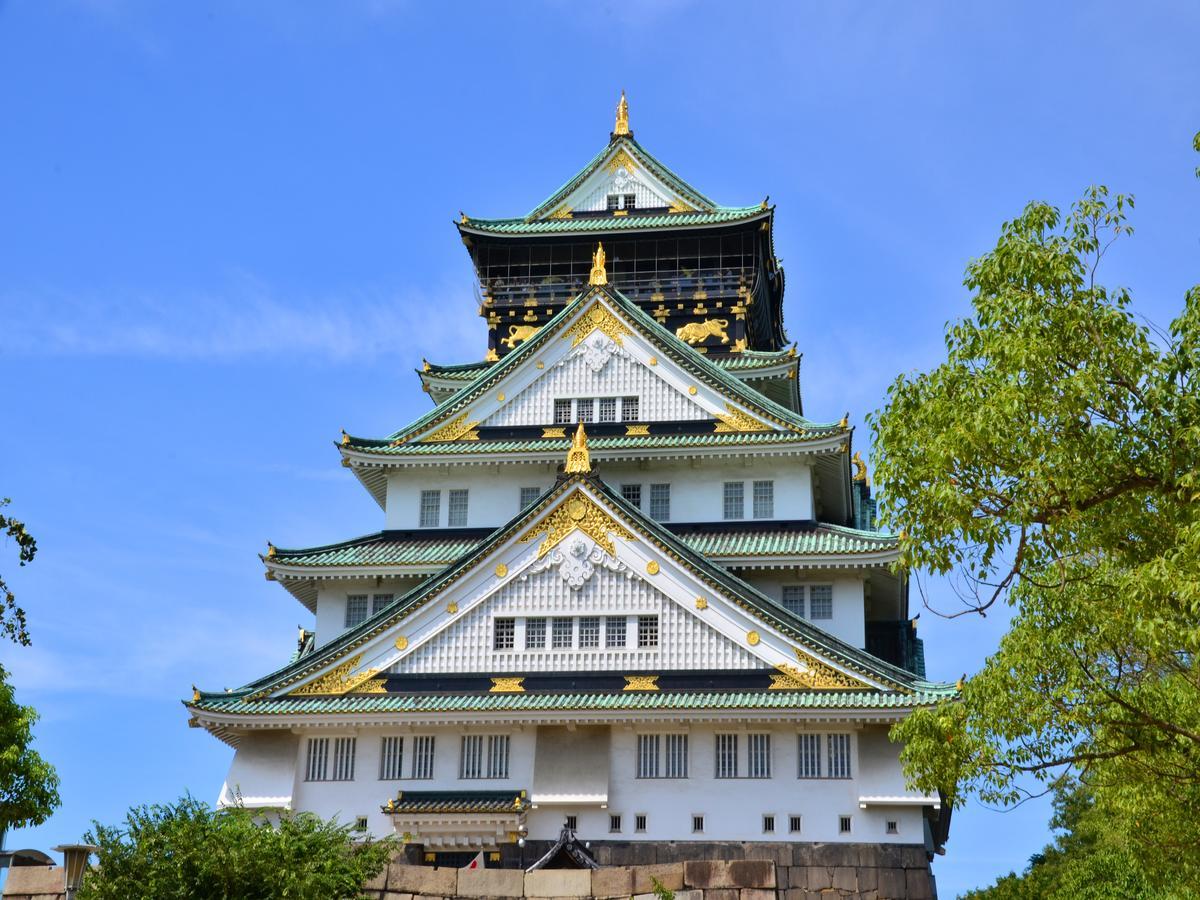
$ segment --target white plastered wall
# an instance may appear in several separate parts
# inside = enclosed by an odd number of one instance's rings
[[[345,621],[347,597],[353,594],[366,594],[368,598],[368,615],[374,594],[391,594],[397,598],[419,584],[422,579],[415,577],[393,577],[380,579],[333,579],[322,581],[318,589],[317,606],[315,621],[315,643],[317,647],[323,646],[346,630]]]
[[[865,648],[865,615],[863,581],[862,576],[844,576],[804,571],[801,577],[788,577],[775,572],[767,573],[747,573],[743,577],[761,592],[778,602],[782,602],[783,585],[814,584],[833,584],[832,618],[811,620],[812,624],[858,648]]]

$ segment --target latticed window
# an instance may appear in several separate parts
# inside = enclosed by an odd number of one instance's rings
[[[810,585],[809,595],[810,618],[814,620],[831,619],[833,606],[832,585]]]
[[[601,423],[609,423],[616,422],[617,418],[617,398],[608,397],[606,398],[600,398],[598,402],[598,412],[597,421]]]
[[[667,734],[665,738],[665,757],[664,778],[688,778],[688,734]]]
[[[600,644],[600,617],[582,617],[579,621],[579,646],[581,649],[592,648],[598,648]]]
[[[581,398],[575,401],[576,405],[576,421],[582,423],[589,423],[594,421],[594,401],[590,398]]]
[[[771,778],[771,772],[770,733],[754,733],[747,736],[748,754],[747,776],[751,778]]]
[[[723,493],[723,518],[727,520],[736,520],[744,518],[744,482],[725,482]]]
[[[541,492],[539,487],[536,486],[520,487],[520,508],[524,509],[530,506],[538,500]]]
[[[634,209],[636,205],[636,194],[623,194],[623,209]]]
[[[621,195],[617,194],[608,194],[606,197],[606,209],[609,211],[615,210],[620,208]]]
[[[642,493],[641,484],[622,484],[620,488],[622,497],[636,508],[641,509]]]
[[[525,637],[525,643],[526,649],[544,649],[546,645],[546,620],[543,618],[531,618],[526,620]]]
[[[347,599],[345,617],[345,627],[349,628],[358,625],[366,619],[368,614],[368,596],[364,594],[362,595],[349,595]]]
[[[658,521],[665,521],[670,519],[670,484],[666,483],[650,484],[650,517]]]
[[[515,646],[515,618],[504,617],[494,619],[494,640],[493,645],[495,650],[512,650]]]
[[[464,489],[449,490],[448,517],[448,527],[466,527],[468,517],[468,490]]]
[[[774,517],[774,482],[770,480],[755,480],[753,484],[753,518],[758,519],[769,519]]]
[[[508,735],[490,735],[488,739],[487,764],[486,772],[488,778],[497,779],[507,779],[509,775],[509,757],[510,739]]]
[[[784,607],[798,616],[805,617],[806,613],[805,596],[805,587],[802,585],[785,585],[782,590],[782,602]]]
[[[438,527],[440,520],[440,504],[441,494],[440,490],[422,490],[420,496],[419,519],[419,527]]]
[[[642,648],[650,648],[657,647],[659,643],[659,627],[658,616],[654,615],[638,616],[637,647]]]
[[[799,734],[798,739],[798,778],[807,779],[821,778],[821,736],[817,734]]]
[[[328,779],[329,738],[309,738],[307,747],[306,776],[306,781],[324,781]]]
[[[738,736],[734,734],[716,734],[715,739],[715,778],[738,778]]]
[[[356,738],[351,737],[334,738],[333,747],[333,769],[330,781],[353,781],[355,768]]]
[[[610,616],[606,618],[605,631],[605,646],[608,648],[618,648],[626,646],[626,617]]]
[[[850,742],[850,734],[829,734],[828,739],[829,777],[847,779],[851,777]]]
[[[372,604],[371,611],[372,615],[379,612],[393,602],[394,594],[374,594],[372,597]]]
[[[480,735],[466,735],[461,738],[460,779],[478,779],[483,777],[483,753],[484,737]]]
[[[413,738],[413,748],[411,774],[412,779],[432,779],[434,770],[435,737],[430,735],[418,736]]]
[[[622,399],[622,408],[621,413],[622,421],[627,422],[637,421],[639,416],[639,398],[636,396],[627,396]]]
[[[572,424],[572,401],[568,399],[556,399],[554,402],[554,424]]]
[[[569,618],[556,618],[552,620],[552,649],[563,649],[572,647],[573,637],[573,619]]]
[[[380,771],[379,780],[397,780],[403,777],[403,744],[404,740],[402,736],[384,736],[381,742]]]
[[[638,750],[637,755],[637,777],[643,779],[659,778],[659,757],[660,735],[637,735]]]

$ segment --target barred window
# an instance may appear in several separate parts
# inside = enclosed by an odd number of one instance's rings
[[[627,422],[637,421],[639,417],[639,398],[636,396],[627,396],[622,399],[622,421]]]
[[[852,830],[852,817],[848,815],[839,816],[839,833],[844,834],[849,834]]]
[[[850,743],[850,734],[829,734],[828,740],[829,770],[828,777],[846,779],[851,778]]]
[[[801,617],[805,617],[805,587],[802,585],[784,585],[782,591],[782,600],[783,606],[791,612]]]
[[[415,736],[413,740],[413,748],[411,774],[412,779],[432,779],[434,770],[435,736]]]
[[[590,423],[594,421],[594,401],[590,398],[580,398],[575,401],[576,407],[576,421],[582,423]]]
[[[374,594],[372,598],[372,607],[371,609],[372,615],[379,612],[386,607],[391,604],[394,598],[394,594]]]
[[[821,736],[817,734],[798,734],[798,778],[805,779],[821,778],[821,773]]]
[[[571,648],[573,640],[573,619],[569,618],[554,618],[552,621],[552,633],[551,640],[553,649]]]
[[[637,777],[641,779],[659,778],[659,757],[660,735],[637,735],[638,748],[637,757]]]
[[[645,832],[647,829],[647,814],[635,814],[635,832]]]
[[[493,645],[495,650],[512,650],[515,646],[515,619],[508,617],[494,619],[494,640]]]
[[[650,484],[650,517],[658,521],[665,521],[670,519],[670,484],[666,483]]]
[[[331,780],[336,781],[354,781],[356,738],[352,737],[334,738],[333,747],[333,768]]]
[[[424,528],[428,527],[437,528],[440,522],[440,506],[441,490],[422,490],[420,496],[419,519],[419,527]]]
[[[654,615],[637,616],[637,647],[642,648],[653,648],[659,645],[659,629],[658,616]]]
[[[609,829],[610,833],[621,833],[622,817],[618,814],[610,814],[610,827]]]
[[[572,401],[568,399],[556,399],[554,402],[554,424],[571,424],[572,420]]]
[[[605,646],[608,648],[617,648],[626,646],[626,617],[610,616],[606,617],[605,636]]]
[[[604,398],[600,398],[598,402],[598,416],[597,421],[601,423],[609,423],[616,422],[617,418],[617,398],[609,397]]]
[[[579,646],[581,649],[592,648],[598,648],[600,644],[600,617],[582,617],[579,621]]]
[[[771,778],[770,733],[754,733],[747,736],[748,754],[748,778]]]
[[[449,490],[448,515],[448,527],[466,527],[468,519],[468,490],[464,489]]]
[[[542,618],[530,618],[526,620],[525,635],[525,645],[526,649],[544,649],[546,645],[546,619]]]
[[[488,737],[487,777],[495,779],[507,779],[509,775],[509,759],[510,739],[508,735],[492,735]]]
[[[622,194],[623,202],[623,208],[628,210],[636,207],[636,194]]]
[[[642,503],[642,486],[639,484],[622,484],[620,489],[622,497],[632,505],[640,510]]]
[[[577,830],[577,814],[566,815],[564,825],[567,830],[573,832]]]
[[[716,759],[715,778],[738,778],[738,754],[737,750],[738,738],[737,734],[716,734],[715,739]]]
[[[764,833],[773,833],[775,830],[775,816],[771,814],[763,815],[762,823],[763,822],[762,829]]]
[[[532,505],[539,499],[541,491],[539,487],[536,486],[520,487],[520,507],[522,510]]]
[[[621,195],[617,194],[608,194],[606,197],[606,209],[609,211],[615,210],[620,208]]]
[[[898,834],[898,820],[887,820],[885,832],[890,835]]]
[[[308,742],[306,768],[306,781],[323,781],[328,780],[329,738],[310,738]]]
[[[811,585],[809,591],[810,618],[814,620],[832,619],[832,585]]]
[[[789,832],[794,833],[800,833],[802,830],[802,817],[799,815],[791,815],[789,818]]]
[[[688,778],[688,734],[667,734],[665,738],[665,765],[664,778]]]
[[[723,488],[723,518],[727,520],[739,520],[744,518],[744,482],[725,482]]]
[[[484,737],[480,735],[466,735],[461,738],[460,779],[478,779],[483,777],[483,749]]]
[[[704,815],[692,815],[692,833],[702,833],[704,830]]]
[[[349,595],[347,599],[345,615],[345,627],[349,628],[357,625],[364,621],[367,617],[368,611],[368,596],[364,594],[362,595]]]
[[[380,771],[379,780],[396,780],[402,778],[403,766],[403,746],[404,738],[400,736],[384,736],[381,742]]]
[[[770,480],[755,480],[753,484],[753,518],[758,519],[769,519],[774,517],[774,482]]]

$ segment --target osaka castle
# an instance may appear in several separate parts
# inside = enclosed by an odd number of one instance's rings
[[[609,140],[584,167],[526,215],[501,220],[462,215],[455,224],[476,273],[486,336],[474,361],[439,357],[460,347],[422,348],[431,358],[416,375],[433,408],[384,437],[342,433],[339,461],[382,508],[381,530],[325,546],[290,549],[268,545],[264,572],[312,615],[287,663],[236,690],[196,691],[185,704],[190,720],[236,750],[218,802],[263,810],[304,810],[341,820],[364,834],[402,836],[410,861],[452,866],[483,851],[489,866],[528,866],[565,834],[603,859],[633,859],[644,845],[673,842],[684,856],[728,842],[908,844],[939,852],[948,835],[948,808],[907,788],[889,728],[913,711],[956,696],[955,686],[927,681],[904,576],[897,574],[898,536],[877,531],[868,475],[846,418],[806,416],[798,352],[783,328],[784,275],[773,246],[773,205],[721,206],[676,175],[635,140],[623,94]]]

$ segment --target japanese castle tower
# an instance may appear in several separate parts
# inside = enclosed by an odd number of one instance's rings
[[[797,349],[787,342],[782,319],[784,274],[774,253],[772,205],[719,206],[669,170],[634,139],[623,94],[610,140],[584,168],[526,216],[504,219],[461,218],[456,225],[477,273],[488,341],[480,362],[426,363],[418,375],[434,409],[386,437],[341,436],[340,459],[384,510],[383,530],[325,547],[267,550],[266,574],[316,618],[287,664],[234,691],[196,691],[186,705],[191,722],[237,749],[219,801],[253,808],[315,811],[376,835],[403,834],[412,860],[452,864],[483,849],[492,865],[527,865],[568,827],[613,861],[636,859],[639,846],[671,842],[702,855],[721,842],[905,844],[940,850],[949,826],[940,799],[908,792],[888,729],[912,710],[956,695],[954,686],[927,682],[904,579],[888,567],[898,556],[898,537],[876,531],[868,478],[846,419],[820,423],[804,416]]]

